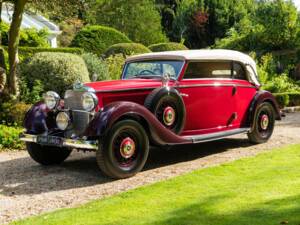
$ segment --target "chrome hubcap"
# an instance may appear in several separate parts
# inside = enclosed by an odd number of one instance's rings
[[[122,156],[123,157],[127,159],[133,156],[135,152],[135,144],[133,140],[129,137],[128,137],[124,139],[123,139],[120,146],[120,152]]]
[[[267,130],[269,123],[269,119],[268,115],[264,114],[263,116],[262,114],[261,121],[261,127],[263,130]]]
[[[169,106],[165,108],[163,114],[163,120],[165,124],[165,125],[169,126],[173,125],[173,124],[175,120],[175,110],[171,107]]]

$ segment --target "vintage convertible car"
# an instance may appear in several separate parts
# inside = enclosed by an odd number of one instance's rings
[[[280,109],[271,93],[260,89],[255,62],[248,56],[239,52],[227,50],[189,50],[146,54],[129,57],[126,61],[120,80],[85,83],[76,83],[73,89],[65,92],[63,100],[56,92],[48,91],[44,96],[44,101],[36,103],[28,112],[25,117],[24,124],[26,131],[20,138],[26,142],[28,153],[37,162],[44,165],[48,165],[60,163],[66,159],[73,149],[95,151],[97,162],[101,170],[105,175],[115,178],[124,178],[132,176],[142,169],[147,159],[149,152],[149,145],[166,146],[204,142],[219,139],[237,134],[246,133],[252,143],[264,143],[272,136],[275,120],[281,120]]]

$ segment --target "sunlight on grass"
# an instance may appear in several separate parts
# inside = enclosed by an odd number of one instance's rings
[[[91,202],[78,208],[61,210],[15,223],[16,224],[114,224],[176,224],[180,225],[185,224],[221,225],[228,224],[260,224],[267,225],[279,224],[283,221],[287,221],[291,224],[300,225],[300,144],[291,146],[260,155],[253,158],[239,160],[234,162],[210,168],[200,170],[166,181],[147,186],[130,191],[105,199]]]

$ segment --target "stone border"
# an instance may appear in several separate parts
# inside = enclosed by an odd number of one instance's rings
[[[285,113],[287,113],[300,112],[300,106],[295,106],[293,107],[285,107],[282,111]]]

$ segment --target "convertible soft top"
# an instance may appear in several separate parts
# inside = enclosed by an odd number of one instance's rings
[[[215,50],[191,50],[171,51],[151,53],[144,54],[132,56],[127,58],[126,62],[130,62],[144,60],[213,60],[225,60],[236,61],[241,63],[245,65],[249,65],[252,67],[247,69],[252,81],[258,85],[260,84],[257,78],[257,73],[256,64],[254,60],[248,55],[237,51],[229,50],[217,49]]]

